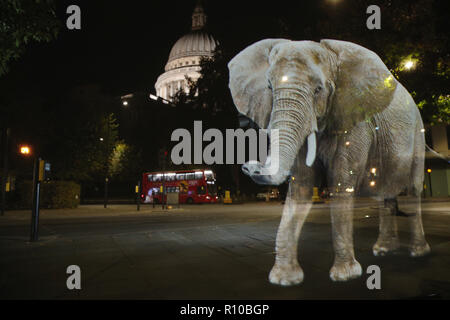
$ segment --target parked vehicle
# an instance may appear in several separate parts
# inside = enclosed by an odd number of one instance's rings
[[[169,192],[179,193],[179,202],[191,204],[194,203],[216,203],[218,200],[216,182],[213,171],[209,170],[200,169],[198,170],[170,171],[164,172],[152,172],[143,174],[141,199],[145,203],[159,203],[166,202],[167,198],[166,194]]]
[[[266,190],[263,192],[259,193],[258,192],[256,196],[257,200],[271,201],[272,200],[279,200],[280,196],[279,190],[276,188],[271,188]]]

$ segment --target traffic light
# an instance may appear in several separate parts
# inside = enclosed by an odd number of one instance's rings
[[[165,169],[168,165],[169,164],[168,157],[168,152],[165,148],[161,148],[158,153],[158,160],[160,169]]]

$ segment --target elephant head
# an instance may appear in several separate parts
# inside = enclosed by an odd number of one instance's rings
[[[349,42],[333,40],[323,40],[319,43],[310,41],[293,41],[282,39],[267,39],[255,43],[242,51],[229,62],[230,80],[229,85],[234,102],[239,112],[252,119],[262,128],[277,129],[279,137],[279,165],[278,172],[268,175],[262,174],[273,159],[268,158],[266,163],[245,163],[242,170],[258,183],[277,185],[286,180],[302,145],[307,143],[306,165],[311,166],[315,158],[317,145],[316,134],[322,134],[325,130],[336,134],[352,128],[355,124],[365,120],[370,121],[371,116],[387,107],[392,100],[397,82],[378,56],[373,52],[363,47]]]

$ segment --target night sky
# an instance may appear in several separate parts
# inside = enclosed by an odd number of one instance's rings
[[[111,94],[120,95],[137,91],[153,92],[156,79],[163,71],[171,48],[177,39],[190,31],[191,23],[191,15],[197,0],[179,1],[91,1],[57,1],[57,13],[62,26],[57,40],[47,43],[33,43],[28,46],[25,54],[17,61],[10,64],[10,72],[0,80],[0,85],[8,91],[13,90],[20,95],[30,92],[38,92],[51,95],[64,88],[95,83]],[[294,23],[300,29],[312,22],[312,17],[317,9],[316,1],[299,1],[295,4],[290,1],[277,1],[277,7],[270,6],[259,1],[236,1],[205,1],[205,6],[208,17],[208,29],[220,42],[238,50],[260,39],[279,36],[278,30],[282,30],[287,22]],[[80,5],[82,17],[81,21],[82,29],[71,31],[66,28],[65,23],[67,17],[66,8],[71,4]]]

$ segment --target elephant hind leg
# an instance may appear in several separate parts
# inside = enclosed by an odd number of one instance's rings
[[[411,200],[412,208],[414,211],[414,213],[408,217],[409,224],[410,230],[410,240],[409,249],[411,257],[419,257],[428,254],[431,250],[426,240],[422,222],[421,201],[421,196],[420,194],[421,190],[419,190],[415,187],[412,188]]]
[[[379,207],[379,218],[380,222],[379,227],[379,235],[377,240],[373,247],[373,254],[376,256],[382,256],[399,248],[400,245],[398,236],[396,216],[399,215],[398,204],[396,198],[384,199],[384,204],[380,202]]]
[[[411,238],[410,239],[410,255],[414,257],[423,256],[430,252],[430,247],[426,241],[422,222],[421,205],[421,193],[423,188],[424,168],[424,140],[423,133],[419,131],[422,126],[419,126],[416,130],[414,156],[411,169],[411,178],[409,192],[412,197],[412,203],[414,214],[408,218],[410,227]]]
[[[421,207],[421,199],[420,195],[415,195],[412,197],[413,207],[416,213],[408,218],[410,227],[410,240],[409,249],[411,257],[416,257],[423,256],[427,254],[431,251],[430,247],[426,241],[422,222]]]

